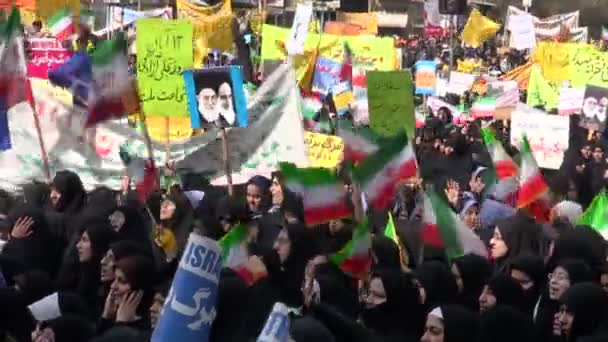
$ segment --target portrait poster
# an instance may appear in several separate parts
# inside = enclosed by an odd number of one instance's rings
[[[580,124],[581,126],[590,130],[603,131],[605,126],[608,103],[608,89],[600,87],[588,85],[586,88],[583,102],[582,113]]]
[[[229,66],[185,71],[183,74],[188,102],[192,129],[207,128],[212,126],[221,127],[246,127],[248,118],[246,98],[244,93],[241,66]]]

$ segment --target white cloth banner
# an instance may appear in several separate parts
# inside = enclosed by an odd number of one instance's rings
[[[561,115],[569,115],[577,113],[580,113],[582,109],[585,91],[585,88],[569,88],[563,87],[560,91],[558,107],[558,113]]]
[[[458,72],[451,72],[447,90],[447,92],[459,95],[463,95],[466,91],[470,90],[475,80],[475,76],[471,74],[464,73]]]
[[[268,174],[276,169],[278,161],[292,162],[300,166],[309,166],[296,96],[294,71],[285,63],[274,72],[250,100],[248,109],[250,124],[248,128],[228,129],[234,184],[245,179],[242,175]],[[121,146],[134,156],[148,157],[142,134],[128,126],[125,119],[106,122],[86,131],[82,129],[84,114],[63,110],[55,110],[50,114],[43,112],[39,116],[52,175],[61,170],[68,169],[77,172],[88,190],[101,185],[119,190],[125,167],[118,154]],[[33,180],[44,180],[43,165],[31,108],[28,104],[22,103],[10,109],[8,116],[13,148],[0,154],[0,188],[12,191],[19,191],[22,185]],[[172,142],[170,146],[170,159],[177,162],[177,167],[195,172],[206,172],[217,177],[223,175],[221,144],[218,130],[210,130],[204,134],[185,140]],[[153,142],[154,155],[157,165],[165,165],[165,144]]]
[[[511,29],[512,38],[510,47],[519,50],[531,49],[536,46],[536,42],[535,29],[533,19],[531,15],[527,14],[521,15],[512,15],[508,24]]]
[[[550,169],[558,169],[563,161],[564,154],[568,147],[569,141],[569,135],[570,121],[567,116],[548,115],[541,111],[529,107],[525,109],[521,105],[511,114],[511,134],[510,141],[512,145],[519,146],[521,137],[525,134],[528,138],[531,149],[539,167]]]
[[[304,46],[313,13],[312,4],[297,4],[297,6],[290,34],[286,44],[288,54],[292,56],[304,54]]]
[[[534,25],[536,38],[540,40],[549,40],[556,36],[560,33],[562,26],[569,28],[571,36],[573,32],[578,32],[575,29],[579,27],[580,12],[578,11],[556,15],[542,19],[531,15]],[[512,16],[519,15],[529,15],[525,11],[513,6],[509,6],[508,8],[506,20],[507,26],[507,30],[512,33],[515,28],[510,26]],[[511,35],[511,44],[513,44],[513,35]]]

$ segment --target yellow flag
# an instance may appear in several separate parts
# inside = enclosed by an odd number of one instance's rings
[[[479,47],[482,43],[495,35],[500,28],[500,24],[496,23],[483,15],[477,9],[473,9],[469,17],[462,34],[463,42],[475,48]]]

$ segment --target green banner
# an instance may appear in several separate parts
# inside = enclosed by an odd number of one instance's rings
[[[375,132],[384,136],[391,136],[397,134],[405,128],[409,139],[414,138],[415,128],[415,119],[413,99],[413,83],[410,71],[368,71],[366,75],[367,79],[367,93],[368,97],[370,126]]]
[[[148,116],[181,117],[189,117],[182,71],[193,68],[193,25],[187,20],[172,20],[149,18],[137,20],[137,77],[139,90],[143,105],[144,113]]]

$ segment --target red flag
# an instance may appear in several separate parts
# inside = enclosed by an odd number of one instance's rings
[[[144,175],[141,181],[136,184],[136,188],[140,202],[141,204],[145,203],[151,193],[159,189],[160,187],[160,183],[157,170],[156,169],[153,160],[148,160],[145,167],[144,171]]]

